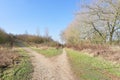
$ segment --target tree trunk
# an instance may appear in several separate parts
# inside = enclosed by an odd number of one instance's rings
[[[113,41],[113,32],[110,32],[110,36],[109,41],[111,45]]]

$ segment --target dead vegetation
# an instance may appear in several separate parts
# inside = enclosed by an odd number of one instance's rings
[[[10,68],[14,67],[14,65],[19,63],[19,57],[21,56],[14,51],[2,48],[0,50],[0,80],[1,78],[4,74],[4,70],[5,71]]]
[[[89,55],[94,56],[92,57],[96,57],[100,56],[107,60],[117,63],[120,63],[120,47],[116,46],[112,46],[112,47],[108,45],[104,45],[98,44],[100,45],[96,44],[83,44],[85,45],[81,44],[83,45],[74,46],[70,46],[70,45],[66,47],[72,48],[76,50],[83,51],[89,53]]]
[[[0,68],[4,68],[9,67],[15,64],[18,59],[19,59],[20,55],[18,53],[17,55],[15,51],[8,50],[2,49],[4,50],[0,50]]]

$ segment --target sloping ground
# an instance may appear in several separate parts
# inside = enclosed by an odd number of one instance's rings
[[[27,55],[25,51],[23,49],[19,48],[14,48],[14,50],[11,50],[5,49],[2,51],[0,51],[0,80],[30,80],[32,71],[32,66],[29,59],[29,55]]]
[[[104,47],[100,46],[100,48],[98,45],[98,48],[86,48],[79,51],[85,53],[86,53],[90,55],[91,56],[96,57],[100,57],[104,58],[104,59],[115,63],[116,64],[120,64],[120,46],[114,46]],[[78,48],[78,50],[79,50],[79,49]]]
[[[92,57],[86,53],[86,54],[82,52],[77,51],[69,49],[67,49],[68,56],[71,63],[72,69],[76,75],[78,79],[76,80],[120,80],[120,65],[114,64],[108,61],[107,61],[100,57]]]
[[[104,58],[111,61],[116,63],[117,65],[117,63],[120,64],[120,46],[113,46],[110,48],[113,52],[112,53],[110,52],[102,56],[104,57]]]
[[[13,65],[14,62],[18,59],[19,59],[20,55],[16,53],[14,52],[16,51],[10,51],[12,50],[3,49],[5,50],[0,50],[0,68],[3,68]]]
[[[73,75],[69,64],[68,61],[66,54],[66,53],[64,50],[62,54],[53,59],[44,57],[44,56],[34,51],[29,48],[23,48],[27,51],[28,51],[32,58],[31,57],[32,63],[34,67],[33,77],[32,80],[75,80]]]

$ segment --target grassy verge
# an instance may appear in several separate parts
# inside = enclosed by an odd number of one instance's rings
[[[29,57],[24,50],[20,49],[19,48],[18,52],[21,56],[19,60],[19,63],[15,65],[10,68],[6,68],[3,73],[2,76],[2,80],[30,80],[31,78],[31,74],[33,70],[32,71],[32,66],[30,62]]]
[[[100,58],[96,57],[97,58],[91,57],[90,56],[83,53],[78,52],[78,51],[67,49],[68,56],[73,70],[76,75],[78,78],[78,80],[113,80],[117,78],[117,80],[119,80],[120,78],[120,65],[114,65],[111,63]]]
[[[51,48],[45,49],[33,48],[31,48],[41,54],[45,55],[47,57],[52,57],[58,55],[62,53],[62,49]]]

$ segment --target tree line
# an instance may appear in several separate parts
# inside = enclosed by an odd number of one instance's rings
[[[86,44],[86,42],[98,44],[103,44],[107,43],[112,44],[116,43],[117,44],[119,43],[120,45],[120,0],[93,0],[92,3],[87,4],[83,4],[80,9],[76,12],[74,20],[68,26],[61,34],[61,39],[67,44],[77,44],[85,42]]]
[[[25,43],[29,45],[35,44],[33,45],[38,44],[38,45],[41,44],[49,46],[56,46],[60,45],[60,43],[56,41],[53,40],[49,35],[48,31],[46,31],[46,35],[45,36],[41,36],[37,34],[37,35],[26,34],[25,32],[25,34],[21,34],[17,35],[11,34],[6,33],[1,27],[0,30],[0,45],[3,46],[12,47],[18,43],[22,43],[20,44]]]
[[[8,46],[13,47],[14,40],[15,36],[13,34],[9,34],[5,32],[1,27],[0,29],[0,45],[5,46],[5,45]]]

